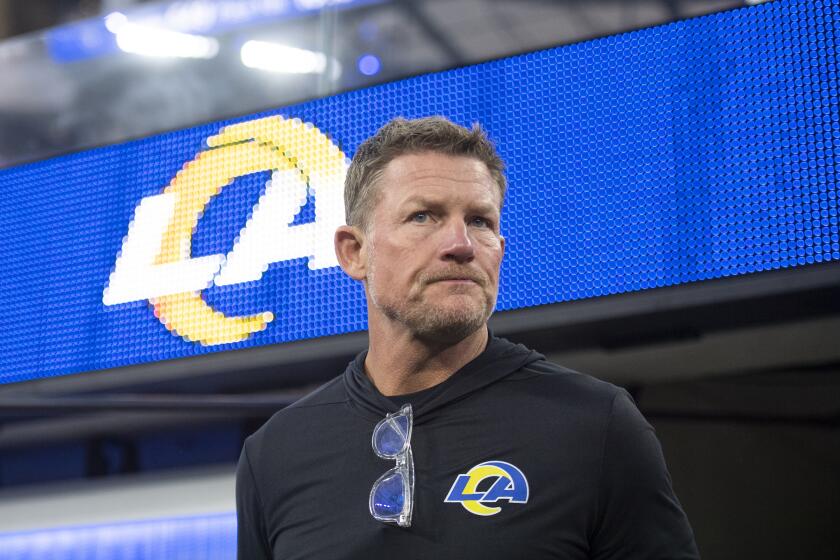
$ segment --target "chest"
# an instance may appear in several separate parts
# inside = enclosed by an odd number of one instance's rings
[[[453,414],[415,425],[411,441],[415,474],[413,526],[401,528],[374,520],[367,507],[373,483],[396,463],[375,456],[370,441],[373,425],[353,420],[336,427],[301,449],[282,453],[276,466],[276,484],[264,494],[269,536],[276,558],[376,558],[393,553],[402,558],[530,558],[586,558],[587,536],[596,498],[598,443],[584,434],[552,430],[550,426],[533,426],[521,421],[514,425],[493,421],[493,415]]]

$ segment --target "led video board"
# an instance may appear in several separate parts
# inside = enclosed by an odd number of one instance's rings
[[[12,382],[358,331],[367,325],[362,287],[339,271],[332,250],[332,231],[343,221],[342,182],[347,163],[357,146],[393,116],[445,115],[465,125],[479,120],[490,133],[508,165],[509,190],[501,228],[507,239],[497,310],[508,310],[823,262],[840,260],[837,172],[840,119],[837,70],[838,5],[828,0],[773,2],[648,29],[418,77],[248,116],[0,171],[0,224],[6,241],[3,264],[4,336],[0,346],[0,382]]]
[[[0,533],[0,546],[4,560],[68,560],[72,559],[99,560],[148,560],[152,559],[169,560],[181,559],[230,560],[236,558],[236,514],[231,512],[189,517],[157,518],[79,526],[71,526],[15,532]]]

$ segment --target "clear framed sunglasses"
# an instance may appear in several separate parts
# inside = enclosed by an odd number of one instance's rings
[[[401,527],[410,527],[413,508],[414,492],[414,464],[410,445],[413,423],[412,406],[406,403],[398,412],[389,414],[377,423],[372,435],[372,448],[381,459],[396,460],[396,466],[386,472],[374,483],[370,493],[369,502],[370,513],[378,521],[396,524]]]

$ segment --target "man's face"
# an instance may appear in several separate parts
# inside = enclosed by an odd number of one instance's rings
[[[499,232],[500,210],[500,193],[485,164],[472,158],[424,152],[396,157],[386,166],[377,184],[378,199],[369,221],[366,286],[371,303],[370,313],[378,313],[389,320],[405,327],[414,335],[424,340],[453,343],[461,340],[484,325],[495,307],[500,263],[503,255],[504,241]]]

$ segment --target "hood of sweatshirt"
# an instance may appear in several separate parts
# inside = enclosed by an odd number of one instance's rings
[[[515,344],[505,339],[496,337],[490,331],[487,345],[482,353],[454,373],[447,379],[423,394],[423,398],[413,405],[414,424],[421,424],[425,415],[452,402],[460,399],[509,375],[533,362],[546,359],[543,355],[520,344]],[[372,419],[381,419],[385,414],[397,411],[399,407],[375,387],[364,371],[364,364],[367,353],[366,349],[349,363],[343,375],[343,380],[350,403],[361,412]]]

